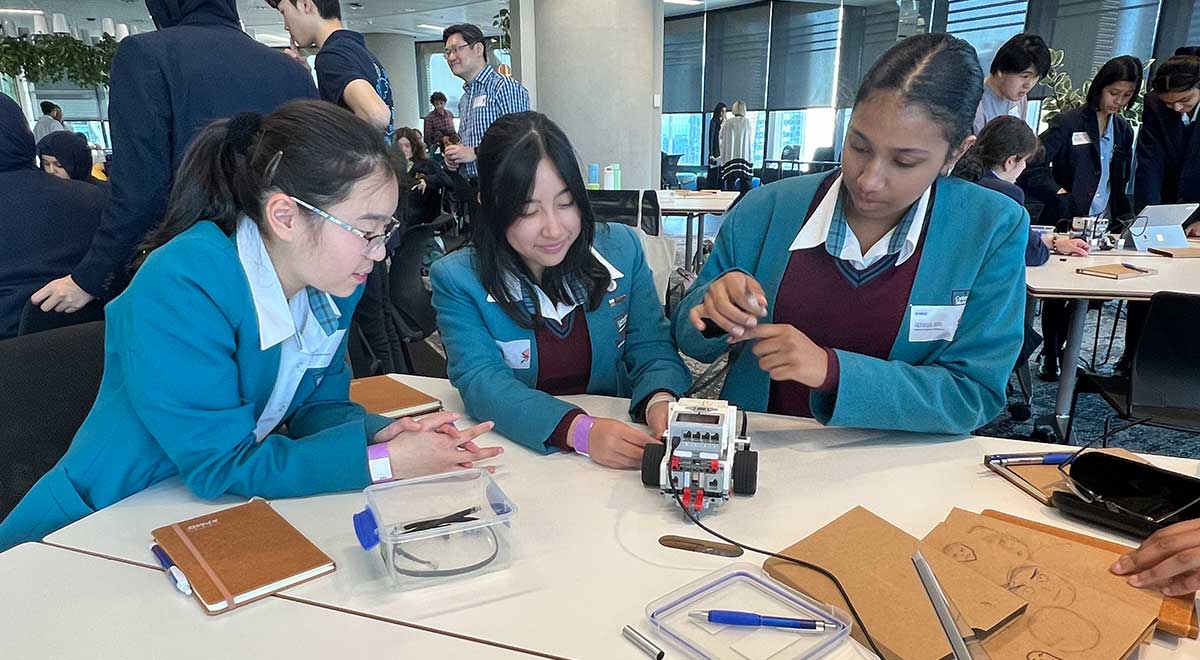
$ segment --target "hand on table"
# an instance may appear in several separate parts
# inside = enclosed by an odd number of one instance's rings
[[[1167,596],[1178,596],[1192,593],[1200,589],[1200,519],[1178,523],[1157,531],[1149,537],[1135,550],[1122,556],[1111,569],[1113,573],[1128,576],[1128,583],[1135,587],[1155,589]]]
[[[595,418],[588,440],[588,453],[594,462],[609,467],[623,469],[640,467],[645,445],[659,441],[646,433],[623,422],[609,418]],[[572,424],[572,434],[568,437],[573,437],[574,424]]]
[[[39,306],[42,311],[51,312],[72,313],[77,311],[96,298],[85,291],[77,285],[71,276],[67,276],[51,281],[33,294],[30,299],[32,303]]]
[[[1087,256],[1090,252],[1090,244],[1085,240],[1078,238],[1071,238],[1059,236],[1051,233],[1043,234],[1043,241],[1050,249],[1052,253],[1068,256]]]
[[[473,441],[479,436],[490,431],[494,425],[492,421],[484,422],[465,429],[457,429],[453,423],[460,417],[457,413],[439,412],[418,419],[402,418],[382,429],[373,437],[373,443],[387,442],[393,477],[399,479],[434,474],[473,467],[475,462],[495,457],[504,451],[501,447],[480,447]],[[488,471],[495,471],[489,465]]]
[[[656,439],[661,438],[667,429],[669,422],[669,408],[670,402],[665,400],[660,400],[648,408],[646,412],[646,423],[650,430],[650,435]]]

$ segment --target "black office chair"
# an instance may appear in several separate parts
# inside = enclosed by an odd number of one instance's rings
[[[95,400],[104,368],[104,321],[66,327],[0,341],[0,363],[7,366],[0,370],[0,520],[6,517],[30,488],[63,456]]]
[[[17,335],[20,336],[75,325],[104,320],[104,301],[94,300],[74,313],[45,312],[31,302],[26,302],[20,318]]]
[[[650,190],[588,190],[588,197],[596,221],[625,224],[634,227],[639,227],[649,235],[658,236],[661,232],[661,209],[656,191]]]
[[[401,341],[400,351],[404,362],[405,373],[445,377],[445,361],[438,356],[431,356],[432,350],[424,352],[423,357],[432,359],[432,364],[420,369],[415,366],[413,349],[422,344],[437,328],[437,316],[431,300],[431,293],[424,281],[424,260],[427,244],[447,225],[454,221],[450,215],[443,215],[432,223],[413,226],[403,232],[396,250],[392,253],[389,274],[389,298],[388,313]]]
[[[752,188],[753,167],[751,163],[743,159],[732,159],[721,166],[722,190],[730,191],[747,192]]]
[[[1200,335],[1200,296],[1160,291],[1152,297],[1140,340],[1134,348],[1128,376],[1108,375],[1085,372],[1080,376],[1071,408],[1071,416],[1073,420],[1079,393],[1098,393],[1118,414],[1105,420],[1104,433],[1095,440],[1106,446],[1109,438],[1133,426],[1146,425],[1200,434],[1200,346],[1195,341]],[[1115,420],[1126,422],[1112,429]]]
[[[666,189],[678,189],[682,187],[681,183],[678,176],[679,164],[682,154],[668,154],[665,152],[661,152],[661,188]]]

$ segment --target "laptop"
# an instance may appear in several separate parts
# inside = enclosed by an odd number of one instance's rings
[[[1188,247],[1188,241],[1185,233],[1184,226],[1196,220],[1196,216],[1200,208],[1200,204],[1191,203],[1187,204],[1159,205],[1148,206],[1127,226],[1124,236],[1126,243],[1139,251],[1147,251],[1150,247],[1163,248],[1175,248]]]

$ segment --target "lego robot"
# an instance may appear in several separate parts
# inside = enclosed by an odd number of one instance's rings
[[[749,438],[737,435],[738,409],[725,401],[684,398],[670,405],[668,427],[664,444],[652,444],[645,447],[642,463],[642,480],[645,485],[656,487],[671,500],[678,494],[683,504],[697,516],[729,499],[731,492],[741,495],[754,495],[757,485],[757,452],[750,450]]]

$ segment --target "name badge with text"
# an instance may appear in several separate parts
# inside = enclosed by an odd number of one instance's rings
[[[913,305],[911,309],[908,341],[913,343],[943,340],[951,342],[954,338],[959,323],[966,305]]]

